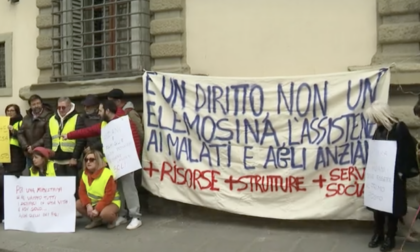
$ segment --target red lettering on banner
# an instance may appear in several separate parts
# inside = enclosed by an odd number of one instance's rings
[[[279,192],[290,193],[304,191],[308,191],[304,184],[304,176],[254,175],[245,175],[235,178],[231,176],[223,181],[229,186],[229,190],[241,192],[243,191],[264,193],[269,192]],[[173,183],[179,185],[185,185],[195,190],[202,190],[219,191],[219,188],[216,186],[219,181],[215,177],[222,174],[216,170],[209,170],[191,169],[177,166],[176,163],[165,162],[161,165],[161,169],[153,167],[153,163],[149,161],[149,167],[142,168],[152,177],[157,173],[161,182],[167,178]],[[327,198],[342,195],[352,197],[362,197],[364,193],[364,186],[365,168],[361,169],[352,166],[345,168],[334,168],[327,174],[321,174],[316,178],[312,180],[312,183],[317,184],[319,188],[327,191],[325,195]]]
[[[332,169],[329,173],[331,183],[328,184],[326,188],[327,190],[326,197],[331,197],[339,195],[362,197],[364,193],[364,182],[363,182],[365,175],[365,168],[361,169],[352,166],[347,168],[336,168]]]
[[[327,189],[328,193],[327,192],[326,197],[332,197],[337,195],[341,195],[352,196],[360,197],[363,195],[364,191],[364,184],[361,184],[356,182],[353,184],[333,183],[327,185]]]
[[[219,181],[215,177],[215,175],[220,175],[220,172],[215,170],[204,170],[204,171],[197,169],[192,169],[180,167],[176,166],[176,162],[172,165],[168,162],[164,162],[161,169],[160,176],[160,180],[163,181],[167,177],[174,183],[180,185],[186,185],[190,188],[194,189],[216,191],[221,190],[214,185]],[[147,169],[154,169],[151,167]]]
[[[360,170],[356,167],[349,167],[347,168],[335,168],[331,170],[329,174],[330,176],[330,180],[333,181],[349,181],[356,180],[356,181],[360,180],[364,180],[365,174],[365,168],[364,168]]]
[[[304,180],[304,176],[298,177],[291,176],[285,177],[275,175],[271,176],[251,175],[246,175],[235,179],[231,176],[223,182],[228,184],[231,191],[235,190],[238,191],[263,192],[276,192],[280,190],[287,193],[302,191],[306,191],[306,188],[302,187]]]

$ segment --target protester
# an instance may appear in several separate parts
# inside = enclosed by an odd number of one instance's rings
[[[117,186],[111,170],[105,167],[107,165],[103,160],[103,155],[98,151],[88,150],[84,159],[84,170],[79,187],[79,198],[81,199],[76,202],[76,208],[82,215],[91,219],[91,222],[84,228],[91,229],[100,226],[106,222],[108,229],[115,228],[119,210],[121,203],[117,190]]]
[[[129,230],[138,228],[142,225],[139,199],[134,179],[134,173],[130,173],[121,177],[117,181],[118,185],[123,190],[119,190],[121,197],[121,205],[124,206],[124,201],[125,199],[129,211],[129,215],[132,219],[127,227]],[[99,113],[103,119],[103,123],[99,123],[87,128],[68,133],[67,135],[62,135],[63,139],[74,139],[87,138],[96,136],[100,136],[102,128],[106,126],[107,123],[113,120],[125,115],[124,111],[116,106],[115,102],[109,101],[103,101],[99,107]],[[131,131],[137,152],[138,155],[141,150],[140,139],[134,123],[130,120]],[[116,226],[127,222],[125,209],[121,207],[119,216],[116,222]]]
[[[4,222],[4,172],[3,174],[0,168],[0,219],[3,224]]]
[[[23,151],[19,144],[17,137],[18,132],[22,124],[22,120],[23,118],[21,114],[19,106],[15,104],[9,104],[5,110],[6,116],[10,117],[10,123],[9,127],[10,135],[10,149],[11,163],[3,163],[5,175],[13,175],[18,176],[22,175],[22,173],[26,166],[26,159]]]
[[[84,127],[82,118],[79,118],[74,105],[68,97],[62,97],[58,99],[57,110],[56,114],[50,118],[47,128],[48,128],[48,134],[46,134],[46,139],[44,144],[45,148],[51,149],[55,154],[53,159],[56,173],[57,176],[78,176],[77,161],[81,157],[84,150],[83,141],[79,140],[65,140],[61,138],[61,134],[65,134]]]
[[[50,160],[54,155],[54,153],[50,150],[43,147],[37,147],[33,150],[32,157],[32,161],[33,165],[29,168],[30,176],[33,177],[55,177],[56,175],[54,167],[54,162]]]
[[[116,105],[124,111],[135,124],[138,133],[141,139],[143,139],[144,134],[142,121],[140,116],[136,111],[134,108],[134,104],[130,101],[126,101],[124,100],[125,96],[124,92],[120,89],[114,89],[109,92],[107,96],[108,100],[110,100],[114,101]]]
[[[416,117],[420,118],[420,95],[417,102],[413,108],[413,112]],[[420,163],[420,143],[418,143],[417,146],[417,158],[419,165]],[[419,205],[418,209],[419,208],[420,210],[420,193],[419,193],[416,198],[417,201]],[[419,213],[416,218],[416,219],[420,219],[420,213]]]
[[[94,95],[89,95],[85,96],[87,97],[80,103],[84,106],[84,113],[80,115],[82,117],[83,121],[83,128],[87,128],[102,122],[102,118],[99,114],[99,108],[100,102],[98,98]],[[85,139],[80,139],[83,141],[85,150],[87,151],[92,150],[97,150],[101,152],[102,152],[102,145],[101,140],[99,136],[95,136],[97,137],[92,137]]]
[[[126,101],[124,92],[120,89],[114,89],[109,92],[107,96],[108,100],[114,101],[116,105],[120,108],[124,110],[124,111],[135,124],[138,133],[140,137],[140,139],[144,139],[144,132],[142,120],[140,115],[135,111],[134,104],[130,101]],[[150,194],[141,184],[143,171],[139,170],[134,173],[137,188],[140,198],[141,205],[143,206],[143,209],[148,209],[148,199]],[[140,152],[139,156],[142,157],[142,152]]]
[[[53,110],[49,104],[45,104],[40,96],[36,95],[32,95],[28,101],[30,108],[27,112],[27,115],[23,118],[22,125],[18,133],[18,138],[20,146],[23,148],[25,155],[27,159],[26,167],[30,167],[32,164],[31,155],[36,147],[44,147],[44,139],[48,133],[47,129],[48,121],[53,114]]]
[[[416,153],[415,151],[416,145],[411,136],[405,123],[398,120],[391,111],[388,105],[376,101],[365,112],[368,118],[377,124],[377,128],[373,136],[374,140],[396,141],[397,145],[397,151],[395,167],[393,195],[393,213],[388,213],[372,209],[375,226],[374,234],[368,245],[371,248],[380,247],[380,251],[391,251],[395,246],[395,238],[399,219],[403,217],[407,212],[406,181],[412,167],[417,167]],[[387,227],[385,229],[385,223],[387,223]]]

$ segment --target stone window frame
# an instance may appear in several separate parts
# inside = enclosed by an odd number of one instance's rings
[[[66,24],[73,21],[73,14],[80,18],[83,18],[83,10],[76,9],[73,12],[72,8],[83,8],[83,0],[58,0],[62,3],[53,7],[53,38],[53,44],[58,45],[52,48],[52,70],[51,82],[74,81],[86,81],[98,79],[128,77],[141,75],[143,69],[150,68],[151,57],[150,56],[150,25],[149,0],[123,0],[122,4],[129,3],[131,7],[128,8],[129,12],[125,14],[129,21],[138,23],[135,25],[130,25],[131,38],[129,42],[119,41],[114,45],[106,41],[104,36],[103,39],[106,46],[97,46],[101,49],[115,47],[114,50],[119,47],[128,45],[131,49],[128,57],[123,57],[116,54],[110,57],[107,54],[111,52],[101,52],[104,54],[96,60],[85,58],[86,53],[93,52],[93,50],[86,49],[75,43],[83,43],[84,39],[87,35],[83,35],[75,41],[72,33],[74,28],[78,35],[90,31],[84,31],[84,25],[74,25],[79,23]],[[95,72],[84,68],[94,62],[98,63],[100,61],[104,64],[115,61],[123,60],[128,58],[130,67],[122,72],[116,70],[106,69],[95,74]],[[101,9],[113,5],[118,5],[118,2],[110,2],[106,1],[98,5],[97,9]],[[106,36],[107,32],[112,32],[111,30],[106,30],[102,35]],[[102,22],[105,20],[111,20],[106,16],[104,16]],[[121,33],[123,27],[117,27]],[[87,45],[87,47],[91,47],[95,45]],[[83,63],[76,61],[81,59]],[[116,13],[111,15],[122,15]],[[113,32],[118,33],[118,30]],[[62,38],[59,36],[66,36]],[[68,50],[72,48],[75,50]]]
[[[12,80],[13,82],[12,74],[13,74],[12,70],[12,66],[13,44],[12,46],[13,40],[13,33],[4,33],[0,34],[0,43],[5,43],[5,65],[6,83],[6,87],[0,87],[0,97],[12,97],[13,95],[13,85]]]

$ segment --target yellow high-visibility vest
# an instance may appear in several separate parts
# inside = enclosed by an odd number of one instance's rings
[[[52,161],[48,161],[46,173],[46,177],[55,177],[56,175],[54,167],[54,162]],[[35,174],[33,167],[32,167],[28,170],[30,170],[30,176],[33,177],[39,177],[39,172],[36,172]]]
[[[103,121],[102,120],[101,127],[101,131],[107,124],[107,122]],[[106,164],[107,162],[107,160],[105,156],[104,156],[103,160]],[[101,141],[102,143],[102,139],[101,137]]]
[[[82,180],[85,185],[88,197],[90,198],[92,206],[94,206],[104,197],[105,193],[105,189],[109,179],[113,176],[112,171],[109,169],[105,167],[102,172],[101,176],[98,178],[94,179],[91,185],[89,185],[88,176],[83,171]],[[114,199],[112,202],[120,208],[121,207],[121,203],[120,198],[118,191],[115,194]]]
[[[61,135],[67,134],[73,131],[75,131],[78,115],[77,114],[68,119],[64,126],[62,131],[60,133],[60,126],[55,117],[55,116],[51,117],[49,121],[49,133],[51,137],[52,141],[52,149],[55,153],[57,150],[60,145],[61,151],[69,153],[73,153],[76,144],[76,140],[72,140],[66,139],[68,140],[62,140]]]
[[[18,139],[12,136],[11,138],[10,136],[10,145],[11,145],[15,146],[20,147],[18,140]],[[22,124],[22,121],[20,121],[16,122],[13,126],[13,129],[16,131],[18,131],[20,128]]]

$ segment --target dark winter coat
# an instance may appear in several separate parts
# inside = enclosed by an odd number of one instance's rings
[[[55,160],[62,160],[79,159],[83,153],[84,149],[84,144],[83,140],[76,140],[76,144],[73,153],[69,153],[61,151],[61,146],[59,146],[52,159]],[[48,149],[52,149],[52,140],[51,136],[49,132],[49,123],[47,126],[47,131],[48,133],[45,138],[45,142],[44,147]],[[77,111],[73,109],[70,113],[65,116],[63,123],[63,127],[67,122],[70,118],[77,114]],[[83,128],[83,118],[79,116],[78,117],[76,123],[75,130],[77,130]],[[53,117],[53,118],[59,122],[61,121],[60,117],[56,112]],[[62,130],[61,128],[60,131]]]
[[[89,114],[84,113],[79,116],[82,118],[83,127],[81,128],[88,128],[94,125],[102,122],[102,120],[101,116],[97,113]],[[88,147],[93,150],[97,150],[101,152],[102,152],[102,147],[101,138],[99,137],[92,137],[85,139],[81,139],[84,143],[84,148]]]
[[[376,140],[382,140],[397,141],[397,152],[395,166],[394,183],[393,206],[393,215],[400,217],[404,216],[407,212],[406,180],[406,175],[411,168],[417,166],[416,151],[416,143],[413,142],[410,134],[408,128],[404,122],[399,122],[398,124],[394,124],[392,130],[388,132],[383,126],[378,126],[374,134],[373,139]]]
[[[21,146],[25,151],[25,155],[27,155],[26,150],[29,145],[33,149],[40,146],[44,148],[44,143],[46,136],[48,133],[47,128],[49,119],[54,114],[53,110],[49,104],[43,104],[43,111],[40,116],[34,119],[31,109],[27,111],[27,115],[23,118],[22,125],[18,133],[18,140]]]

